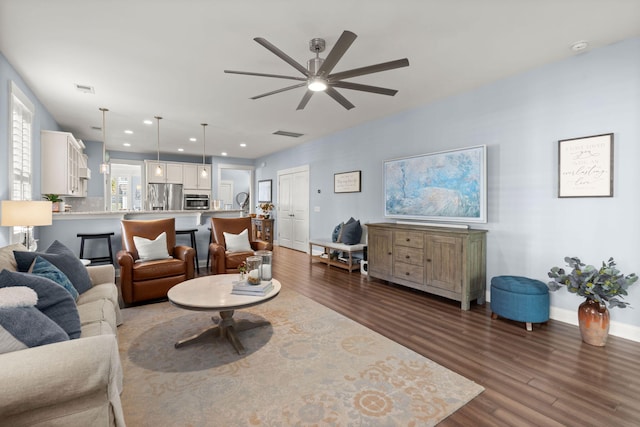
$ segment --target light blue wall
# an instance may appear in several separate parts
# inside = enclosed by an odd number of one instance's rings
[[[475,227],[488,229],[487,278],[505,274],[522,275],[547,281],[546,273],[553,265],[562,265],[565,256],[578,256],[587,263],[597,264],[613,255],[624,273],[640,272],[638,241],[640,234],[639,212],[640,154],[640,39],[636,38],[586,53],[391,117],[369,123],[257,160],[257,179],[276,179],[277,171],[307,164],[310,169],[310,237],[328,236],[334,225],[353,216],[365,222],[383,221],[382,162],[388,159],[485,144],[488,148],[488,222]],[[615,134],[614,198],[557,199],[558,140],[611,132]],[[362,170],[362,193],[333,194],[333,173]],[[640,326],[640,284],[635,284],[626,298],[636,309],[613,309],[611,315],[614,321]],[[580,300],[562,290],[551,294],[552,306],[575,311]]]
[[[10,136],[9,131],[9,118],[11,82],[13,81],[34,105],[35,111],[33,123],[33,144],[32,148],[33,164],[33,196],[36,201],[40,194],[40,172],[41,168],[40,153],[40,129],[60,130],[56,122],[16,71],[0,51],[0,200],[9,199],[9,172],[10,168],[9,151]],[[9,229],[3,226],[0,230],[0,246],[8,244],[9,240]]]

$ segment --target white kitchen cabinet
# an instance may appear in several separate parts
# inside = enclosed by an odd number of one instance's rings
[[[161,162],[145,160],[147,183],[168,183],[183,184],[183,164],[175,162]],[[159,166],[162,170],[162,176],[156,176],[156,168]]]
[[[71,133],[54,131],[42,131],[41,132],[41,194],[57,194],[63,196],[86,197],[86,178],[88,174],[83,172],[82,178],[80,172],[81,168],[86,169],[86,159],[83,152],[85,147],[82,141],[75,139]]]
[[[204,166],[201,164],[184,163],[183,166],[183,185],[185,190],[211,190],[211,165],[205,164]],[[202,176],[202,172],[203,166],[207,173],[205,177]]]

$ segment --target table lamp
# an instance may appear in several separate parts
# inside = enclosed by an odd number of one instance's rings
[[[34,251],[36,247],[31,248],[32,236],[32,227],[37,226],[52,225],[52,203],[48,201],[34,201],[12,200],[5,200],[1,202],[1,217],[0,226],[13,226],[26,227],[25,240],[25,245],[29,251]]]

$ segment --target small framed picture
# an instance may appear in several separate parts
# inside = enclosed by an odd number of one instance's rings
[[[262,180],[258,181],[258,203],[267,202],[272,202],[272,180],[270,179],[268,180]]]
[[[340,193],[361,192],[361,171],[350,171],[352,172],[336,173],[334,175],[334,193]]]
[[[614,144],[613,133],[563,140],[559,140],[558,151],[558,198],[583,197],[613,197],[613,148]]]

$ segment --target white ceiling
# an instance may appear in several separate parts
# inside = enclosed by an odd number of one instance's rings
[[[143,120],[160,114],[160,152],[175,152],[182,146],[184,154],[203,155],[201,123],[207,122],[206,155],[219,155],[224,151],[231,157],[255,158],[476,87],[575,54],[569,47],[578,40],[588,40],[589,50],[640,35],[640,0],[326,0],[319,2],[296,0],[0,0],[0,50],[63,129],[85,140],[101,141],[102,117],[99,107],[107,107],[107,149],[156,153],[157,125],[143,125]],[[227,69],[298,76],[298,72],[252,39],[262,36],[303,65],[314,55],[307,49],[310,38],[326,38],[325,57],[344,29],[352,31],[359,36],[333,71],[336,72],[407,57],[411,66],[350,79],[354,82],[398,89],[395,97],[338,89],[357,107],[348,111],[324,93],[316,94],[302,112],[295,109],[306,89],[300,88],[256,100],[251,97],[296,83],[288,80],[227,74],[222,71]],[[305,134],[297,139],[271,134],[278,129]],[[75,84],[94,86],[95,94],[77,92]]]

